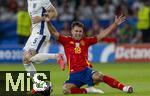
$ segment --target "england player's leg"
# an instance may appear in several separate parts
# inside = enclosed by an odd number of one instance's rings
[[[44,41],[45,37],[44,36],[36,35],[31,35],[28,40],[23,50],[24,50],[23,55],[23,62],[25,69],[29,74],[30,72],[30,76],[33,77],[34,77],[34,75],[36,72],[36,70],[34,66],[30,60],[31,58],[35,56],[38,52],[41,46]],[[37,78],[33,78],[35,82],[39,83],[39,80]]]
[[[39,50],[40,52],[31,58],[30,61],[35,62],[35,63],[38,62],[45,61],[49,59],[56,59],[58,64],[60,65],[62,70],[66,69],[65,68],[65,66],[63,58],[65,58],[62,56],[64,55],[60,53],[56,54],[48,53],[49,47],[50,46],[49,41],[47,41],[43,43],[41,49]]]
[[[97,71],[96,70],[92,77],[93,79],[93,83],[95,84],[99,84],[97,83],[103,82],[114,88],[116,88],[128,93],[132,93],[133,92],[133,88],[130,86],[126,86],[122,83],[115,79],[109,76],[103,74]]]
[[[39,50],[43,47],[42,46],[45,42],[46,36],[35,34],[37,35],[31,35],[28,40],[24,48],[23,57],[23,62],[25,69],[29,74],[30,72],[30,76],[33,80],[34,86],[36,83],[36,86],[42,85],[43,83],[42,84],[41,80],[38,79],[36,74],[36,70],[30,59],[38,54]],[[41,88],[33,87],[32,94],[34,94],[34,93],[39,91],[40,89],[41,91]],[[49,58],[54,58],[55,56],[55,54],[51,54],[53,55],[49,55]],[[48,87],[51,88],[51,87],[52,86]],[[43,82],[45,83],[47,82]]]
[[[28,40],[23,50],[24,50],[23,55],[23,63],[25,67],[26,71],[29,71],[27,72],[32,71],[34,73],[35,70],[36,72],[34,65],[33,65],[31,60],[30,59],[34,57],[34,55],[35,57],[37,53],[38,55],[38,53],[41,48],[43,43],[45,42],[46,36],[35,34],[37,35],[31,35]]]
[[[46,47],[50,47],[48,45],[49,41],[46,41],[42,43],[41,47],[38,51],[38,53],[34,56],[30,58],[30,61],[35,63],[45,61],[49,59],[57,59],[57,58],[59,54],[56,54],[48,53],[48,48]]]
[[[65,69],[65,65],[63,59],[63,55],[61,54],[54,54],[46,53],[46,52],[44,53],[39,53],[39,51],[41,52],[42,49],[45,49],[46,46],[49,42],[49,37],[47,40],[47,37],[42,35],[36,34],[38,35],[31,35],[24,48],[24,58],[27,58],[28,62],[32,62],[37,63],[35,62],[40,62],[50,59],[57,59],[58,64],[62,65],[61,66],[62,71],[63,70]],[[33,53],[35,54],[30,54]]]

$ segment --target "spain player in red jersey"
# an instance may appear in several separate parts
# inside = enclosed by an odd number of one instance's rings
[[[114,23],[104,30],[97,35],[92,37],[85,37],[84,34],[84,25],[80,22],[73,22],[71,28],[71,36],[66,36],[59,34],[51,23],[48,22],[48,28],[51,33],[64,47],[65,52],[67,59],[67,65],[68,63],[70,73],[69,74],[69,79],[65,81],[64,85],[63,86],[63,90],[64,94],[77,94],[96,93],[102,93],[102,91],[93,87],[96,84],[103,82],[114,88],[119,89],[123,91],[128,93],[132,93],[133,92],[133,88],[131,86],[127,86],[115,79],[111,77],[101,73],[92,69],[92,65],[91,64],[88,60],[88,48],[92,45],[98,42],[108,35],[109,34],[115,29],[116,29],[118,25],[125,21],[125,16],[122,15],[118,17],[115,17],[115,19]],[[80,88],[87,83],[88,87],[86,88]]]

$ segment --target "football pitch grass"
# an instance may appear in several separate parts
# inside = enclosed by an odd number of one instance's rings
[[[61,71],[58,65],[56,64],[35,64],[36,67],[38,71],[51,71],[51,79],[53,86],[54,91],[53,92],[51,95],[52,96],[150,96],[150,63],[120,63],[112,64],[114,63],[99,64],[95,63],[94,65],[93,63],[93,69],[100,71],[115,78],[116,78],[127,85],[132,85],[134,89],[134,93],[130,94],[125,93],[119,90],[112,88],[107,85],[103,83],[101,83],[97,86],[95,87],[99,88],[105,92],[104,94],[90,94],[80,95],[82,94],[74,95],[63,95],[62,91],[62,87],[63,83],[67,78],[68,71]],[[24,71],[24,66],[23,68],[22,64],[0,64],[0,71]],[[84,87],[86,87],[85,85]]]

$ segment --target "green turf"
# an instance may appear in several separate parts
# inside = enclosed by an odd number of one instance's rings
[[[79,95],[66,95],[69,96],[150,96],[150,64],[142,63],[137,63],[135,64],[131,63],[127,64],[123,63],[118,63],[116,64],[94,64],[94,69],[95,69],[104,73],[108,75],[112,76],[116,78],[120,81],[128,85],[132,85],[134,88],[134,93],[130,94],[125,93],[119,90],[114,89],[110,87],[105,84],[101,83],[101,84],[95,87],[102,89],[105,93],[106,94],[97,94]],[[52,94],[52,96],[67,96],[62,94],[62,85],[64,81],[65,79],[66,81],[68,71],[67,70],[65,71],[64,72],[59,69],[58,65],[54,64],[38,64],[40,65],[36,65],[37,70],[45,71],[50,70],[51,72],[51,79],[54,86],[54,91]],[[20,64],[0,64],[0,70],[3,71],[12,71],[10,70],[17,71],[15,70],[20,71],[24,70],[23,66]]]

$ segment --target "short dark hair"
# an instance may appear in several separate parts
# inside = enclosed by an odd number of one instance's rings
[[[79,21],[73,21],[71,25],[71,29],[72,29],[76,26],[80,27],[84,30],[83,31],[84,36],[87,36],[87,33],[84,31],[86,31],[85,27],[83,23]]]
[[[72,30],[75,26],[82,27],[84,31],[84,24],[79,21],[74,21],[73,23],[72,21],[71,28]]]

